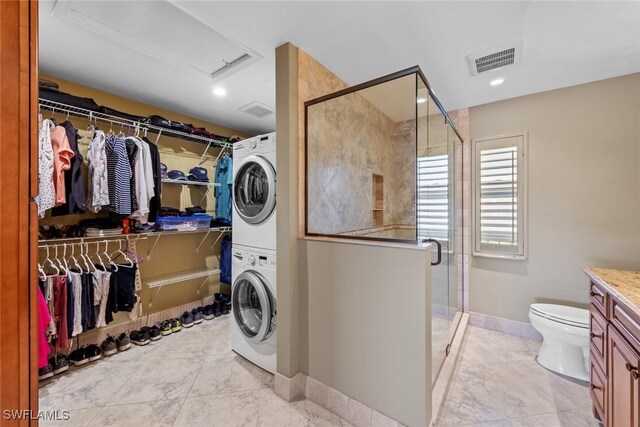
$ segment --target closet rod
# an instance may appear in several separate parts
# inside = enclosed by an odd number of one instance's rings
[[[54,114],[57,112],[86,118],[90,121],[97,120],[128,127],[138,127],[142,130],[150,131],[159,135],[165,133],[198,143],[207,144],[207,149],[212,145],[222,148],[231,148],[232,144],[217,139],[188,133],[168,128],[153,125],[145,122],[126,119],[116,116],[90,110],[54,101],[39,98],[39,109],[44,109],[50,111]]]

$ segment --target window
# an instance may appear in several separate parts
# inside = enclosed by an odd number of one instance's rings
[[[418,239],[433,238],[444,242],[448,242],[449,224],[449,178],[448,155],[441,155],[418,158],[418,198],[417,209]]]
[[[526,159],[525,134],[520,134],[473,141],[473,185],[474,219],[473,223],[475,244],[474,255],[526,259],[526,196]]]

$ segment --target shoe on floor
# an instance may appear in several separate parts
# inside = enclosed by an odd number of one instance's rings
[[[203,308],[203,312],[202,314],[204,319],[206,320],[210,320],[214,319],[214,306],[212,305],[208,305]]]
[[[86,356],[88,357],[89,361],[95,361],[101,358],[102,356],[102,352],[99,346],[94,344],[90,344],[92,345],[87,346],[85,350],[86,352]]]
[[[170,319],[171,325],[171,329],[173,333],[178,332],[182,330],[182,324],[180,320],[176,318],[172,318],[174,319]]]
[[[123,351],[127,350],[132,347],[131,346],[131,342],[127,332],[123,332],[115,339],[118,351]]]
[[[139,330],[135,330],[131,332],[130,337],[131,342],[132,342],[137,345],[142,346],[149,344],[150,340],[149,334],[146,330],[143,329]]]
[[[193,318],[193,322],[194,324],[198,324],[202,323],[203,319],[203,307],[196,307],[198,308],[194,308],[191,312]]]
[[[189,328],[193,326],[194,324],[194,320],[193,316],[191,312],[185,311],[181,316],[179,320],[181,320],[180,321],[184,327]]]
[[[116,341],[112,336],[108,335],[106,339],[101,344],[102,353],[106,358],[106,356],[110,356],[118,352]]]
[[[223,313],[222,307],[222,303],[216,301],[216,302],[213,303],[213,306],[214,316],[217,317],[221,316]]]
[[[164,336],[170,335],[172,332],[172,324],[171,320],[165,320],[158,325],[160,330],[161,335]]]
[[[231,305],[230,303],[224,303],[224,302],[221,304],[222,306],[221,310],[223,315],[227,315],[230,313]]]
[[[59,353],[56,358],[55,363],[50,363],[53,367],[53,373],[57,375],[66,371],[69,369],[69,363],[68,359],[66,355]]]
[[[141,330],[145,330],[148,334],[151,341],[156,341],[161,339],[162,337],[160,328],[158,325],[154,325],[149,327],[145,326],[146,327],[141,328]]]
[[[68,360],[75,366],[81,366],[89,363],[89,358],[86,353],[86,347],[81,347],[69,353]]]
[[[215,293],[214,296],[215,301],[225,303],[227,304],[231,302],[231,296],[227,294],[221,293]]]
[[[39,380],[44,380],[50,378],[54,376],[54,370],[53,365],[49,364],[41,368],[39,368],[38,375]]]

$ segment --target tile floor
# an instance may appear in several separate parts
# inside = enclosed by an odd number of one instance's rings
[[[273,393],[273,376],[245,361],[230,350],[230,316],[225,316],[166,337],[145,347],[138,347],[80,368],[73,368],[65,375],[55,377],[40,388],[40,410],[69,410],[70,420],[58,423],[41,422],[42,426],[54,425],[75,426],[293,426],[350,426],[347,422],[310,401],[287,403]],[[469,326],[462,345],[462,350],[438,426],[533,427],[578,427],[599,425],[592,417],[587,387],[554,374],[537,365],[534,359],[539,343],[475,327]]]
[[[134,346],[129,350],[78,368],[72,368],[65,374],[50,380],[40,388],[40,410],[68,410],[70,419],[61,423],[41,422],[41,426],[57,425],[70,426],[225,426],[348,426],[346,422],[310,401],[287,403],[273,393],[273,376],[241,358],[231,351],[230,334],[231,316],[223,316],[171,335],[143,347]]]
[[[469,326],[462,344],[461,352],[441,415],[439,426],[513,427],[583,427],[599,425],[592,415],[591,402],[586,384],[576,382],[553,373],[539,366],[535,359],[540,343],[476,327]]]

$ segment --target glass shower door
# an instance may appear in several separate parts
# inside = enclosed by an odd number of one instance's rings
[[[418,227],[418,239],[423,240],[427,239],[435,243],[432,259],[432,299],[431,303],[432,339],[432,377],[434,382],[448,352],[452,319],[450,315],[451,298],[457,287],[452,287],[451,267],[456,265],[451,255],[453,248],[452,217],[455,213],[452,187],[455,165],[455,161],[450,144],[448,124],[436,101],[428,93],[423,97],[418,90],[418,193],[417,207]]]

